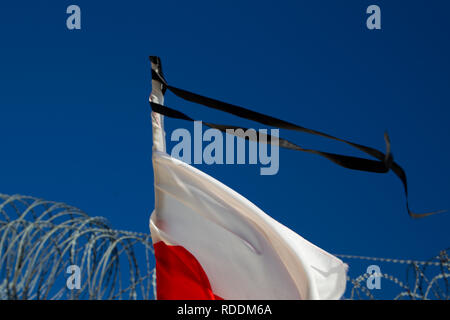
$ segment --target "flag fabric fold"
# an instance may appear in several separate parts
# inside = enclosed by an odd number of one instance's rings
[[[155,201],[155,210],[151,216],[150,225],[153,242],[155,247],[157,299],[338,299],[344,293],[346,282],[346,266],[342,261],[307,241],[263,212],[256,206],[239,194],[213,178],[191,166],[164,153],[155,150],[153,157],[156,196]]]

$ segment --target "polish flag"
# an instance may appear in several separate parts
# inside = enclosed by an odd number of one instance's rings
[[[150,227],[156,262],[156,299],[205,299],[209,300],[222,299],[339,299],[345,291],[347,266],[339,259],[304,239],[300,236],[265,213],[244,197],[205,173],[177,159],[173,158],[165,152],[165,140],[163,126],[163,117],[159,114],[152,112],[153,144],[153,161],[155,180],[155,209],[150,218]],[[159,82],[154,81],[150,100],[162,104],[163,98]]]

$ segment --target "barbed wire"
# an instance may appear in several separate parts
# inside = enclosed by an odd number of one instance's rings
[[[69,205],[21,195],[6,195],[0,193],[0,300],[5,299],[150,299],[155,297],[155,276],[152,244],[149,234],[112,229],[104,217],[91,217],[79,209]],[[347,276],[347,295],[343,299],[376,299],[376,290],[370,290],[365,282],[375,276],[386,280],[398,289],[392,299],[449,299],[449,288],[450,264],[447,249],[427,261],[372,257],[340,254],[336,255],[351,265],[350,260],[373,261],[381,264],[388,263],[406,265],[406,276],[404,281],[391,274],[381,272],[376,274],[363,273],[353,277]],[[66,284],[68,266],[78,266],[83,281],[79,289],[70,289]]]
[[[386,262],[404,264],[430,265],[439,266],[440,266],[440,262],[433,261],[429,261],[407,260],[403,259],[387,258],[372,257],[362,256],[353,255],[339,254],[334,254],[335,256],[346,259],[351,259],[368,260],[382,262]]]
[[[149,263],[153,253],[151,241],[148,234],[111,229],[104,217],[91,217],[75,207],[60,203],[38,199],[29,196],[0,194],[0,299],[150,299],[152,295],[153,269]],[[67,268],[72,265],[79,266],[79,275],[83,280],[80,288],[71,290],[66,284]]]
[[[449,300],[450,298],[448,277],[450,277],[450,261],[447,253],[448,249],[442,250],[438,255],[426,261],[389,258],[382,258],[340,254],[335,255],[345,260],[350,259],[367,260],[382,263],[406,264],[406,276],[403,282],[397,277],[391,274],[379,272],[380,273],[363,273],[355,277],[347,277],[348,292],[349,290],[351,295],[347,299],[376,299],[375,294],[376,290],[370,290],[366,282],[371,278],[377,277],[381,279],[386,279],[395,287],[390,290],[397,293],[390,298],[395,300],[402,299],[425,300],[437,299],[442,300]],[[388,299],[384,294],[382,299]]]

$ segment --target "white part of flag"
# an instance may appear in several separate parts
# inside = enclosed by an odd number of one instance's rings
[[[225,299],[339,299],[345,290],[346,280],[346,266],[342,261],[307,241],[266,214],[245,198],[215,179],[193,167],[162,152],[154,151],[153,160],[155,175],[156,207],[151,219],[151,231],[153,242],[163,241],[168,245],[179,245],[191,253],[198,261],[207,275],[214,293]]]

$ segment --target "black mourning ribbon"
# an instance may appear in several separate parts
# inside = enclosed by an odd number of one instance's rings
[[[318,136],[337,141],[342,142],[371,156],[378,160],[372,160],[363,158],[332,153],[311,149],[306,149],[294,143],[282,138],[278,138],[278,145],[283,148],[315,154],[325,158],[340,166],[348,169],[378,173],[386,173],[391,170],[402,182],[406,199],[406,207],[409,215],[413,218],[419,218],[447,211],[443,210],[423,213],[416,213],[410,210],[408,198],[408,190],[406,173],[393,159],[389,137],[386,132],[384,135],[386,146],[386,154],[374,148],[351,142],[331,135],[323,132],[301,126],[267,115],[239,106],[224,102],[169,85],[165,79],[162,72],[162,67],[160,58],[155,56],[150,56],[150,60],[156,67],[152,68],[152,80],[156,80],[162,84],[162,91],[164,94],[167,89],[182,99],[214,109],[219,110],[249,120],[277,128],[302,132]],[[260,141],[263,134],[264,135],[266,143],[271,144],[276,140],[269,134],[266,135],[256,131],[256,138],[249,135],[241,136],[234,130],[241,129],[246,132],[247,128],[203,122],[206,126],[239,136],[248,140]],[[153,111],[168,117],[192,122],[196,120],[177,110],[149,101]],[[226,131],[231,128],[234,132]]]

